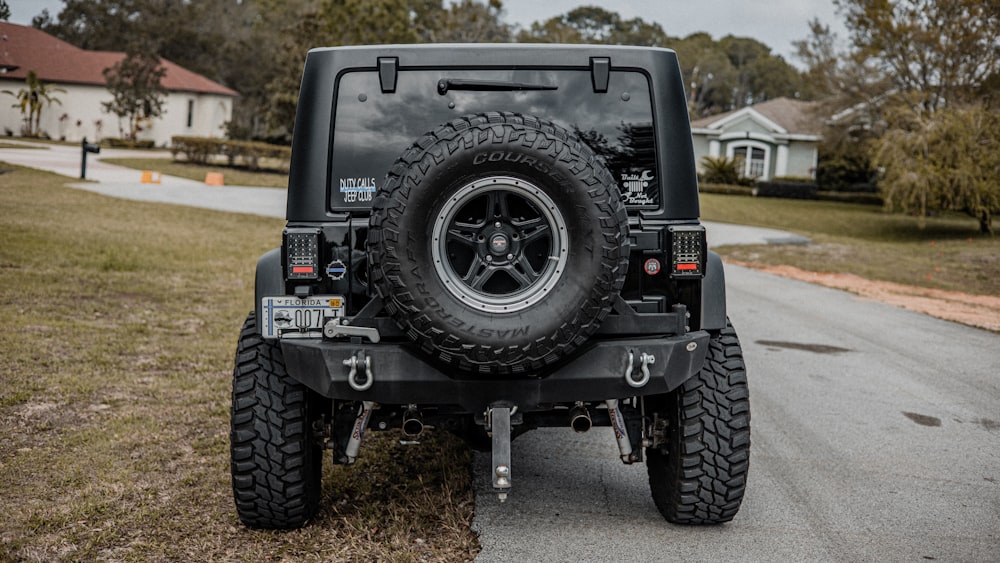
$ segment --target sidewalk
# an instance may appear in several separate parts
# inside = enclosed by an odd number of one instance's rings
[[[87,154],[87,180],[68,184],[69,186],[123,199],[166,203],[281,218],[285,218],[286,190],[281,189],[239,186],[208,186],[202,182],[163,174],[160,184],[141,183],[141,171],[101,162],[101,158],[171,158],[169,151],[142,151],[123,149],[101,149],[100,154]],[[79,180],[81,165],[81,148],[77,146],[56,145],[10,140],[2,140],[7,143],[38,147],[21,149],[0,148],[0,161],[48,171]]]
[[[163,176],[160,184],[144,184],[140,182],[141,174],[139,170],[103,163],[100,158],[133,157],[154,157],[171,158],[168,151],[139,151],[123,149],[102,149],[101,154],[88,154],[87,181],[68,184],[73,187],[124,199],[167,203],[280,218],[285,218],[286,202],[286,190],[270,188],[235,186],[212,187],[197,181],[170,176]],[[15,140],[4,140],[6,142],[44,147],[39,149],[0,149],[0,161],[50,171],[79,180],[81,147],[32,143]],[[772,244],[809,244],[808,238],[779,230],[709,222],[705,222],[710,246]]]

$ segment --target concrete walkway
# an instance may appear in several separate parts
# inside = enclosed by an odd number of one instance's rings
[[[172,158],[168,151],[143,151],[103,148],[99,154],[88,154],[86,180],[68,184],[72,187],[120,198],[144,201],[166,203],[281,218],[285,216],[286,190],[243,186],[208,186],[202,182],[163,174],[159,184],[141,183],[141,171],[102,162],[101,158]],[[8,143],[26,145],[25,149],[0,148],[0,161],[48,171],[79,180],[81,168],[81,148],[77,146],[56,145],[3,140]]]
[[[207,186],[203,182],[163,175],[160,184],[142,184],[140,171],[101,162],[101,158],[137,157],[142,158],[171,158],[169,151],[140,151],[121,149],[102,149],[101,154],[88,154],[87,181],[68,184],[73,187],[124,199],[167,203],[280,218],[285,218],[286,202],[286,189],[238,186]],[[25,144],[25,149],[0,148],[0,161],[49,171],[79,180],[80,172],[81,150],[79,146],[56,145],[1,139],[4,143]],[[710,246],[773,244],[809,244],[809,238],[779,230],[709,222],[705,222]]]

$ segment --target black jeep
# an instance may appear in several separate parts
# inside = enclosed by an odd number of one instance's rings
[[[306,58],[295,127],[283,245],[259,258],[254,309],[240,333],[235,365],[231,432],[232,478],[238,516],[253,527],[284,528],[302,526],[318,509],[323,449],[331,450],[333,463],[353,464],[366,431],[394,429],[411,440],[429,426],[459,434],[473,447],[492,450],[492,483],[503,501],[514,479],[509,441],[532,428],[562,426],[584,433],[594,426],[611,427],[624,463],[646,462],[654,502],[669,522],[689,524],[724,523],[736,515],[745,490],[749,451],[749,394],[740,344],[726,317],[723,265],[708,249],[699,216],[697,183],[685,92],[675,52],[663,49],[597,46],[527,45],[430,45],[313,49]]]

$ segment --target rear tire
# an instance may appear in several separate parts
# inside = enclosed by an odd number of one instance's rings
[[[255,313],[250,313],[241,331],[235,361],[231,418],[231,471],[235,503],[239,517],[248,526],[255,528],[289,529],[303,526],[318,511],[321,485],[322,450],[312,436],[312,423],[322,412],[322,397],[288,376],[279,343],[261,338],[257,331]]]
[[[648,450],[647,467],[652,497],[661,514],[672,524],[717,524],[731,521],[739,510],[746,488],[750,442],[750,418],[748,386],[741,347],[735,331],[730,324],[712,337],[706,361],[701,371],[667,396],[658,416],[667,419],[666,446]]]

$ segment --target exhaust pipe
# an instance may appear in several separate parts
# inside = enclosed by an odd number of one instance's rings
[[[573,430],[578,433],[583,433],[588,431],[592,427],[592,422],[590,414],[586,406],[579,402],[569,411],[570,419],[570,425]]]
[[[424,427],[420,413],[417,409],[411,407],[404,412],[402,426],[402,430],[405,435],[410,438],[414,438],[420,435]]]

